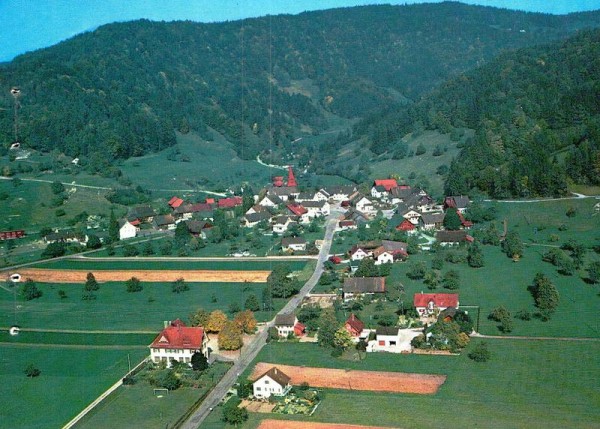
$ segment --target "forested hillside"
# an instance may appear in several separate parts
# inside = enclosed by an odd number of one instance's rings
[[[207,128],[213,128],[235,143],[239,154],[248,160],[270,147],[282,147],[300,134],[315,134],[327,129],[334,118],[358,118],[415,100],[447,79],[490,60],[501,51],[564,38],[581,28],[599,25],[599,13],[552,16],[449,3],[431,5],[359,7],[212,24],[186,22],[162,23],[143,21],[107,25],[47,49],[23,55],[0,69],[0,141],[5,148],[12,142],[12,98],[9,91],[12,86],[20,87],[20,140],[29,147],[45,151],[56,150],[82,159],[92,171],[105,172],[111,162],[174,145],[176,129],[184,133],[193,130],[208,137]]]
[[[475,138],[469,141],[451,166],[446,183],[446,192],[450,194],[466,194],[473,188],[477,188],[495,197],[517,196],[521,197],[561,195],[567,191],[567,179],[579,184],[600,185],[600,30],[583,32],[566,41],[504,54],[487,65],[449,81],[401,116],[422,122],[425,127],[449,132],[455,127],[468,127],[477,130]]]

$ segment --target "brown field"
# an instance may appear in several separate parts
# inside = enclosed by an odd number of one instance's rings
[[[256,401],[250,401],[245,399],[240,403],[239,407],[245,407],[248,411],[256,413],[270,413],[276,405],[275,403],[264,402]]]
[[[303,421],[295,421],[275,420],[270,419],[261,421],[258,429],[392,429],[385,427],[368,426],[343,424],[311,422]]]
[[[434,394],[446,379],[445,375],[420,374],[408,373],[350,370],[292,366],[260,362],[255,367],[250,379],[254,380],[271,368],[275,366],[290,377],[292,385],[299,385],[305,381],[312,387],[332,388],[352,390],[377,391],[383,392],[429,394]]]
[[[126,281],[132,277],[136,277],[142,282],[171,282],[181,278],[188,282],[265,282],[271,271],[244,271],[224,270],[220,271],[204,270],[188,270],[182,271],[174,270],[99,270],[93,272],[95,277],[98,282]],[[23,280],[30,278],[36,282],[55,283],[85,283],[88,270],[63,270],[41,269],[24,269],[16,271],[21,275]],[[5,273],[7,278],[13,273]]]

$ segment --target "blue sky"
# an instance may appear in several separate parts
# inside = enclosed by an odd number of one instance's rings
[[[144,18],[155,20],[190,20],[204,22],[231,20],[260,16],[268,14],[299,13],[303,11],[369,4],[396,4],[425,3],[423,0],[378,1],[374,0],[215,0],[208,1],[203,0],[0,0],[0,61],[8,61],[18,54],[55,44],[63,40],[106,23]],[[558,14],[589,10],[600,9],[600,0],[462,0],[465,3]],[[443,0],[429,0],[430,3],[439,2]]]

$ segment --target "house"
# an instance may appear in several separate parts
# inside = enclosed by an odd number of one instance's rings
[[[245,215],[251,214],[255,213],[268,212],[268,210],[266,207],[259,204],[255,204],[246,211]]]
[[[295,198],[299,193],[297,187],[283,186],[279,187],[274,187],[270,189],[268,193],[274,195],[278,197],[283,201],[287,201],[292,198]]]
[[[283,202],[281,198],[276,195],[267,193],[263,198],[258,204],[261,206],[266,207],[276,207],[281,204],[283,204]]]
[[[425,230],[438,230],[443,228],[443,224],[445,216],[444,212],[439,213],[423,213],[419,221],[420,227]]]
[[[398,187],[398,182],[394,179],[381,179],[379,180],[375,180],[372,188],[371,189],[371,194],[374,198],[383,199],[388,199],[390,192],[394,189]]]
[[[391,203],[394,204],[402,203],[408,200],[413,193],[413,191],[410,186],[406,185],[401,185],[393,189],[389,192],[390,196],[387,198],[391,199]]]
[[[253,395],[257,398],[269,398],[271,395],[276,396],[283,396],[288,393],[291,388],[291,383],[290,385],[291,378],[276,367],[273,367],[257,378],[253,383]]]
[[[357,295],[367,295],[381,294],[385,293],[385,277],[353,277],[344,279],[343,289],[343,300],[351,299]]]
[[[257,225],[261,222],[265,222],[271,220],[271,214],[265,210],[260,212],[247,214],[244,217],[244,226],[249,228]]]
[[[170,209],[175,209],[180,206],[184,203],[184,200],[175,196],[174,196],[168,201],[168,205],[172,208]]]
[[[353,312],[346,321],[344,325],[345,328],[352,337],[359,337],[364,329],[364,323],[355,316]]]
[[[358,227],[355,222],[356,221],[350,220],[340,220],[338,224],[338,230],[344,231],[347,230],[353,229],[357,229]]]
[[[285,251],[305,251],[307,247],[307,242],[304,238],[300,237],[284,237],[281,242],[282,250]]]
[[[459,294],[433,293],[415,293],[413,301],[413,304],[420,316],[427,316],[436,314],[450,307],[459,308]]]
[[[136,226],[139,225],[139,221],[130,222],[125,219],[121,219],[119,222],[119,240],[123,240],[135,237],[139,228]]]
[[[243,198],[240,196],[234,196],[232,197],[219,199],[218,202],[218,208],[223,209],[227,209],[234,208],[243,204]]]
[[[213,205],[205,203],[198,203],[194,204],[184,204],[173,210],[173,215],[179,219],[190,220],[194,214],[198,214],[200,216],[204,218],[211,218],[213,214]]]
[[[358,211],[371,216],[375,215],[377,212],[371,200],[364,196],[360,196],[353,201],[355,209]]]
[[[294,313],[288,313],[286,314],[280,314],[276,315],[275,321],[274,325],[278,332],[278,336],[283,338],[287,338],[290,334],[294,334],[296,336],[302,336],[305,330],[305,326],[299,322]]]
[[[43,240],[47,243],[61,242],[64,243],[71,243],[86,244],[88,240],[88,236],[84,234],[77,233],[73,231],[56,231],[46,235]]]
[[[307,211],[308,217],[312,218],[322,216],[328,216],[330,213],[330,204],[326,201],[302,201],[302,205]]]
[[[291,215],[300,217],[308,213],[308,210],[300,204],[296,203],[291,203],[293,204],[289,204],[286,206],[289,211]]]
[[[376,265],[380,265],[386,263],[393,263],[394,261],[394,254],[390,251],[386,250],[384,246],[381,246],[375,249],[374,248],[372,255],[374,260],[375,260],[374,264]]]
[[[376,330],[376,343],[378,351],[383,351],[387,348],[388,349],[393,349],[398,345],[399,341],[399,327],[378,327]]]
[[[154,218],[152,222],[154,228],[161,230],[174,230],[176,227],[175,218],[170,214],[166,215],[159,215]]]
[[[372,255],[372,252],[364,248],[357,246],[353,246],[350,251],[350,259],[353,261],[359,261],[363,259]]]
[[[383,199],[387,200],[389,195],[387,190],[386,190],[384,186],[378,185],[380,186],[373,186],[371,189],[371,196],[374,198],[379,199]]]
[[[353,221],[356,225],[362,224],[366,224],[369,220],[369,218],[363,213],[353,208],[350,208],[344,215],[344,220],[349,220]]]
[[[327,195],[329,199],[339,202],[350,199],[357,191],[356,186],[352,185],[344,185],[340,186],[330,186],[322,188],[319,192],[323,195]]]
[[[185,223],[187,227],[189,232],[195,237],[199,237],[206,238],[205,230],[212,228],[212,224],[206,221],[188,220]]]
[[[415,225],[407,219],[403,219],[401,223],[394,228],[398,231],[403,231],[409,233],[413,233],[416,229]]]
[[[209,358],[208,341],[207,335],[202,327],[187,327],[182,321],[178,320],[168,324],[155,339],[150,346],[151,360],[155,363],[165,362],[170,367],[172,361],[185,362],[191,366],[191,359],[194,354],[198,352],[203,354],[207,359]]]
[[[397,353],[410,352],[412,348],[411,341],[416,336],[420,335],[422,330],[400,329],[397,327],[378,327],[375,334],[375,340],[368,343],[367,352],[382,352]]]
[[[447,196],[444,200],[444,209],[452,208],[456,209],[460,213],[464,213],[466,210],[470,202],[468,196]]]
[[[146,206],[139,206],[135,207],[130,211],[127,217],[129,221],[138,219],[140,222],[152,222],[153,218],[154,218],[155,214],[154,210],[149,206],[145,205]]]
[[[458,230],[456,231],[438,231],[436,234],[436,240],[443,246],[448,246],[455,245],[459,244],[463,242],[473,242],[474,238],[467,234],[466,230]]]
[[[417,211],[413,209],[408,209],[401,213],[400,214],[414,225],[418,225],[421,217],[423,215]]]
[[[300,192],[296,198],[295,199],[296,202],[314,201],[318,201],[314,192]],[[322,201],[326,201],[326,198],[325,200],[321,199],[319,200]]]
[[[296,223],[298,222],[293,221],[291,217],[289,216],[282,215],[280,216],[275,217],[273,225],[273,232],[278,234],[283,233],[287,231],[291,225]]]
[[[407,256],[407,250],[408,244],[404,242],[399,241],[385,240],[381,240],[381,244],[385,249],[387,251],[391,253],[395,256],[399,255],[402,256]]]

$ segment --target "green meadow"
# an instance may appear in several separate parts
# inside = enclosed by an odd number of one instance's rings
[[[189,315],[200,307],[210,311],[218,309],[227,311],[229,305],[235,303],[242,307],[248,296],[254,293],[260,301],[264,284],[258,283],[189,283],[190,290],[177,294],[172,292],[170,283],[142,283],[144,289],[140,292],[127,293],[124,283],[118,282],[102,283],[94,300],[82,300],[83,285],[75,284],[37,284],[43,293],[42,297],[29,301],[18,299],[16,303],[17,308],[15,317],[15,303],[13,293],[0,288],[0,326],[9,326],[15,323],[24,328],[52,329],[95,330],[117,331],[122,330],[148,330],[158,332],[163,326],[163,321],[179,319],[186,320]],[[270,320],[279,309],[285,304],[285,300],[276,299],[274,303],[275,311],[257,311],[255,315],[258,321]],[[64,290],[67,298],[59,298],[58,290]]]
[[[364,361],[350,361],[330,357],[328,351],[313,344],[275,343],[265,346],[255,361],[321,367],[440,374],[447,374],[447,380],[435,395],[395,394],[324,389],[324,400],[312,417],[254,414],[242,428],[256,428],[262,419],[269,418],[384,426],[420,429],[440,427],[440,421],[447,428],[483,427],[488,428],[590,428],[600,425],[600,409],[594,405],[600,402],[600,369],[595,358],[600,351],[600,342],[531,341],[502,339],[486,341],[493,357],[486,363],[475,363],[464,354],[457,356],[403,355],[380,353],[368,354]],[[225,428],[224,424],[218,420],[222,410],[216,409],[202,428]]]
[[[148,354],[147,349],[133,347],[116,349],[87,349],[83,347],[29,346],[0,344],[0,396],[3,400],[0,426],[8,428],[54,428],[61,427],[73,418],[84,408],[128,371],[128,356],[133,366]],[[26,377],[23,371],[30,363],[35,365],[41,372],[40,376],[33,378]]]

